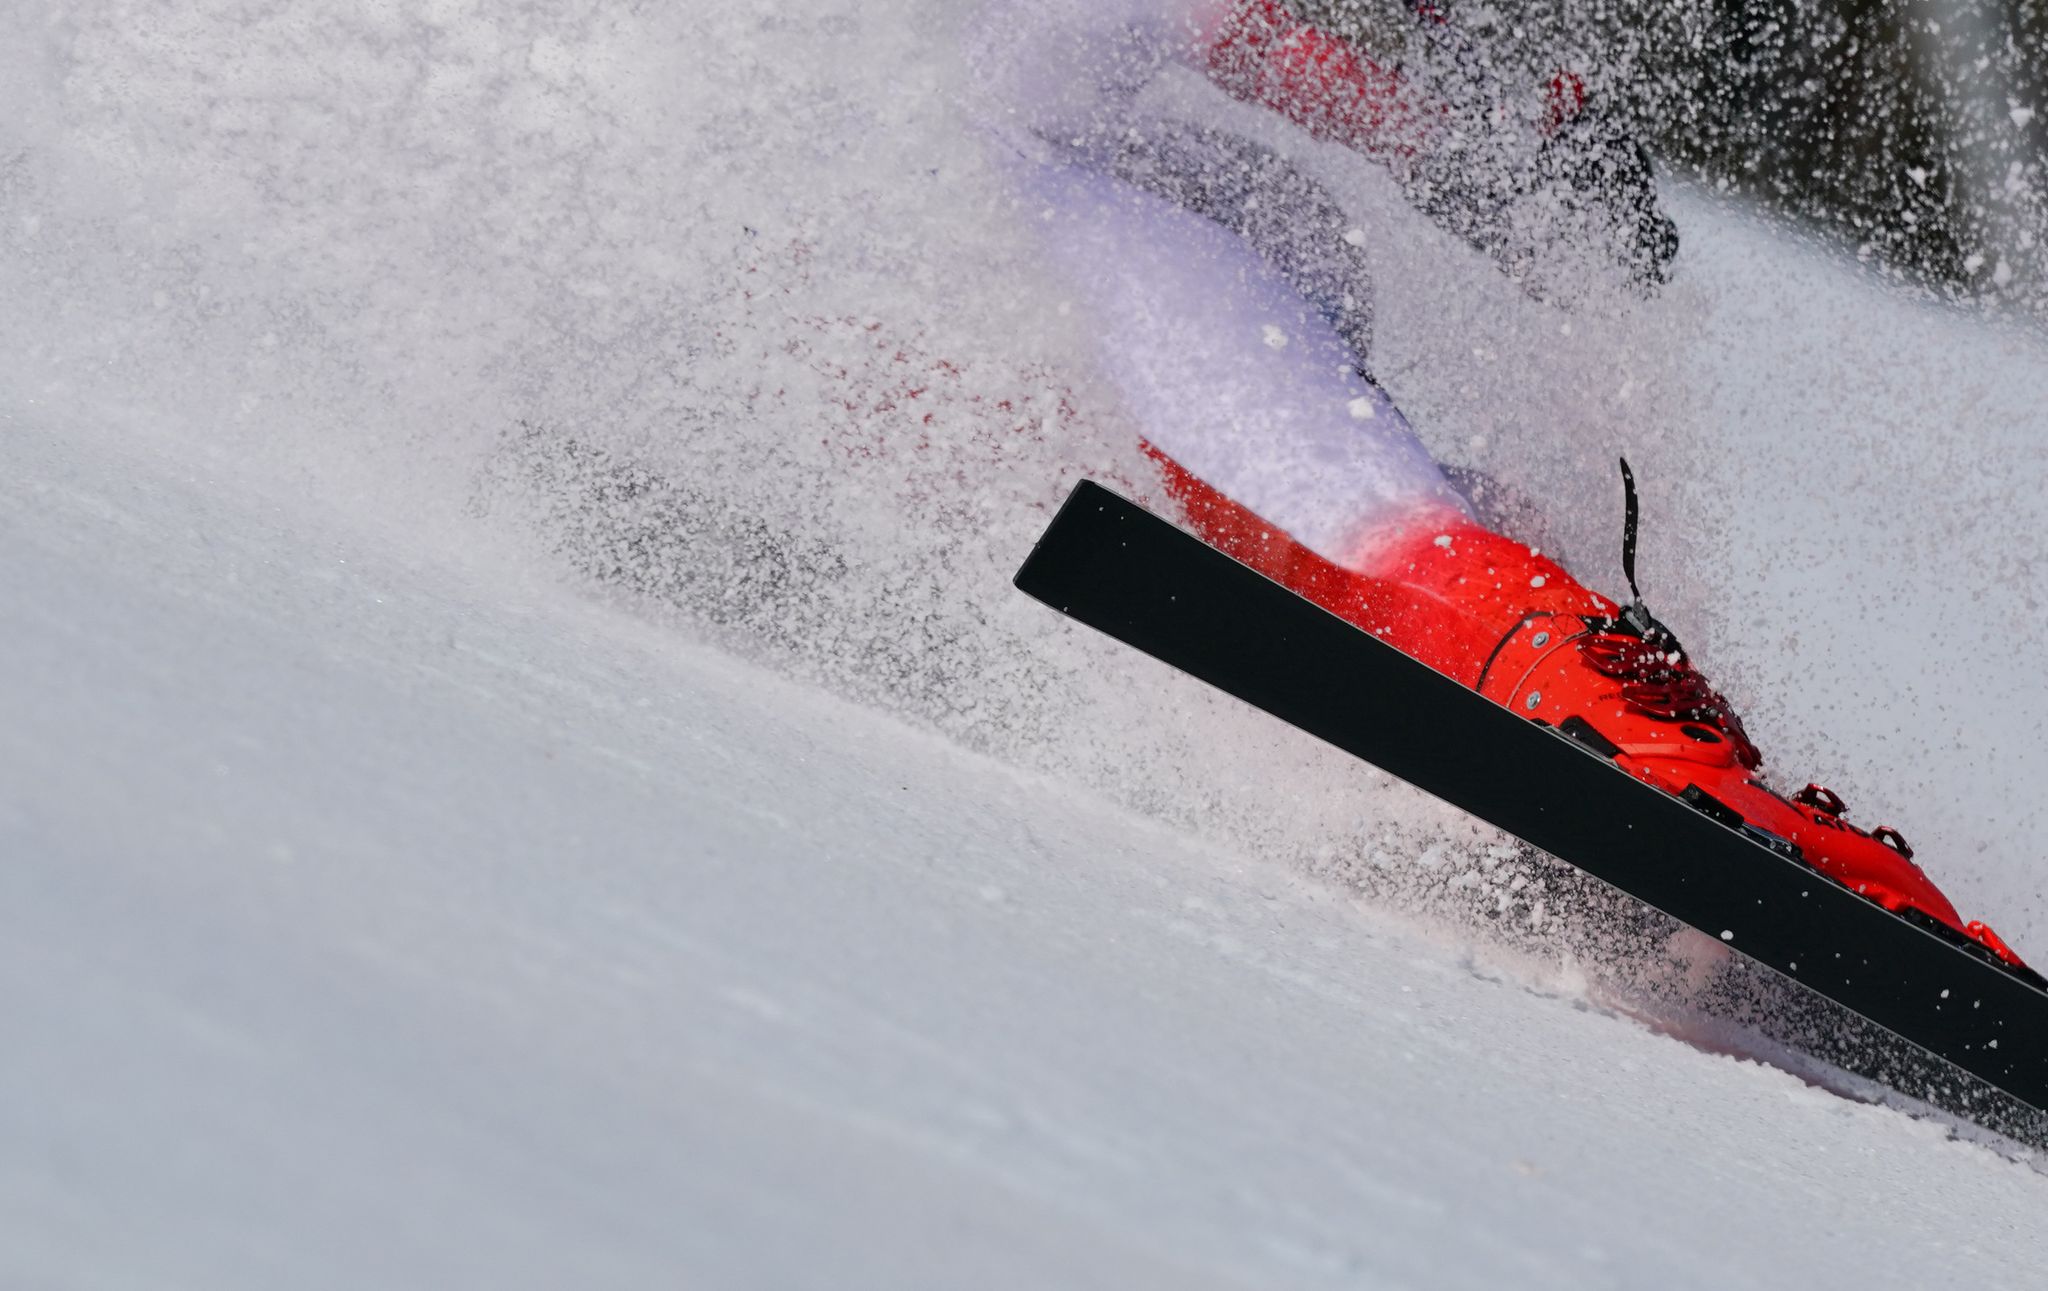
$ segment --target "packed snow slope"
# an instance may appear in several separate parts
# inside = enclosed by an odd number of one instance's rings
[[[2048,1251],[2039,1174],[1936,1128],[1662,1036],[1607,1011],[1548,932],[1576,913],[1531,908],[1509,955],[1486,928],[1417,922],[1415,891],[1490,880],[1493,841],[1408,791],[1060,622],[1006,586],[1045,511],[1077,473],[1155,490],[1062,293],[962,117],[950,6],[914,1],[646,8],[591,4],[81,6],[26,2],[0,26],[0,879],[0,1286],[1589,1285],[2034,1285]],[[1616,589],[1618,451],[1647,482],[1646,590],[1736,697],[1783,780],[1828,779],[1869,823],[1899,823],[1961,906],[2048,959],[2038,738],[2048,707],[2030,658],[2042,595],[2048,354],[2039,339],[1899,297],[1874,276],[1682,189],[1680,281],[1658,300],[1541,307],[1405,209],[1372,171],[1185,85],[1186,107],[1294,150],[1345,197],[1381,269],[1379,372],[1436,448],[1538,498],[1569,563]]]
[[[1245,1286],[1624,1287],[2030,1285],[2042,1264],[2048,1179],[1932,1125],[1812,1089],[1783,1071],[1700,1052],[1384,919],[1326,888],[1112,806],[1080,787],[1015,768],[538,586],[392,549],[209,468],[58,417],[6,422],[7,680],[0,971],[10,1059],[0,1071],[0,1284],[25,1287]],[[1161,707],[1191,702],[1194,682],[1157,678]]]

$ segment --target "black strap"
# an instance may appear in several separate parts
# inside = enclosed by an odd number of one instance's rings
[[[1624,457],[1619,459],[1625,491],[1625,511],[1622,561],[1633,599],[1620,616],[1619,625],[1661,648],[1683,654],[1683,649],[1673,633],[1650,612],[1644,602],[1637,582],[1636,559],[1640,515],[1638,495],[1632,470]]]
[[[1635,479],[1625,456],[1619,460],[1625,494],[1625,512],[1622,559],[1624,571],[1636,606],[1641,606],[1642,600],[1636,573],[1636,559],[1639,525],[1639,505]]]

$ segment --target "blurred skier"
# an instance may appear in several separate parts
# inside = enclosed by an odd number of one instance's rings
[[[1428,453],[1369,371],[1373,308],[1362,233],[1318,181],[1267,146],[1188,117],[1189,68],[1236,99],[1271,109],[1303,129],[1385,164],[1416,207],[1487,254],[1534,295],[1569,296],[1574,279],[1605,265],[1647,291],[1664,280],[1678,243],[1642,150],[1563,72],[1525,95],[1507,93],[1429,2],[1399,16],[1388,41],[1427,40],[1434,56],[1405,71],[1299,19],[1278,0],[997,0],[983,11],[969,50],[987,125],[1020,199],[1092,320],[1096,345],[1189,527],[1215,546],[1526,717],[1551,724],[1632,773],[1938,933],[2022,972],[2017,957],[1982,923],[1964,923],[1895,829],[1857,830],[1838,797],[1817,785],[1783,798],[1755,778],[1762,759],[1735,715],[1637,598],[1626,608],[1578,583],[1557,562],[1500,533]]]

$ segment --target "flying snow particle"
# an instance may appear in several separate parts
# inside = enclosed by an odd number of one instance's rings
[[[1720,935],[1721,940],[1725,942],[1732,942],[1734,935],[1733,930],[1723,930]]]
[[[1532,588],[1539,589],[1545,586],[1547,581],[1547,577],[1543,575],[1536,575],[1531,578],[1529,584]]]
[[[1926,167],[1911,167],[1906,170],[1907,177],[1918,187],[1924,188],[1931,173]]]
[[[1449,548],[1453,543],[1452,537],[1448,534],[1440,534],[1434,540],[1434,545],[1441,548]]]
[[[2035,115],[2035,109],[2028,106],[2023,106],[2015,102],[2011,104],[2009,115],[2016,128],[2025,128]]]
[[[1374,419],[1377,415],[1377,403],[1369,397],[1362,396],[1349,401],[1347,407],[1349,414],[1354,420],[1365,421]]]
[[[2003,288],[2009,284],[2014,278],[2014,271],[2006,260],[2002,256],[1996,264],[1991,278],[1995,286]]]
[[[1277,351],[1286,348],[1289,342],[1286,332],[1276,325],[1268,324],[1263,326],[1262,333],[1264,344],[1269,348]]]
[[[1344,242],[1354,247],[1363,247],[1367,240],[1366,234],[1362,228],[1354,227],[1345,232],[1342,236]]]

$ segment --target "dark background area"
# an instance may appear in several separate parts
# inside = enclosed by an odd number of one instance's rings
[[[1452,0],[1453,21],[1500,60],[1503,79],[1542,77],[1562,66],[1581,72],[1601,102],[1633,124],[1665,168],[1797,220],[1886,273],[1986,307],[2048,319],[2048,201],[2044,201],[2044,159],[2048,159],[2048,0],[1531,0],[1494,7]],[[1384,28],[1389,0],[1303,0],[1302,11],[1339,29]]]

